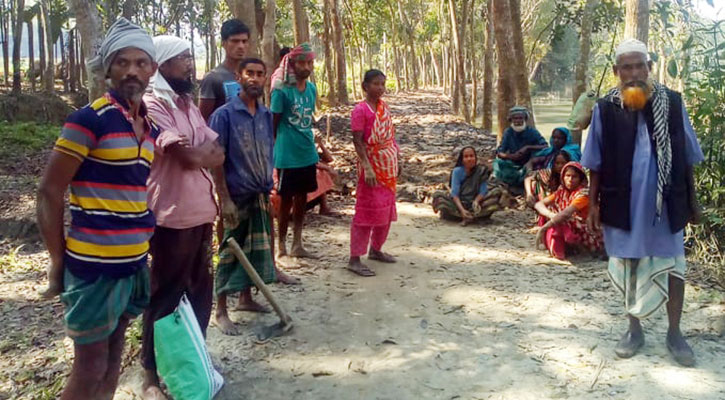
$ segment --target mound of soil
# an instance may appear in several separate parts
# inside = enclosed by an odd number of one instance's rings
[[[6,120],[12,122],[24,122],[29,121],[47,123],[54,123],[61,124],[74,109],[63,99],[58,95],[46,93],[22,93],[17,95],[12,94],[0,95],[0,120]]]

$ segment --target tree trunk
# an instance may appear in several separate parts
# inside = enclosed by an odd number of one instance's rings
[[[331,7],[331,0],[324,0],[323,7],[323,25],[324,59],[325,72],[328,86],[327,97],[329,106],[333,107],[337,105],[335,89],[335,82],[334,67],[333,52],[330,44],[332,41],[332,31],[330,11]]]
[[[136,13],[136,0],[126,0],[123,5],[122,12],[122,16],[130,21],[132,21],[134,16]]]
[[[437,59],[433,51],[433,47],[429,45],[429,50],[431,61],[433,67],[435,80],[435,84],[436,88],[441,86],[440,69]]]
[[[9,75],[10,77],[10,68],[9,47],[8,43],[9,33],[8,21],[9,11],[8,6],[13,7],[10,3],[7,7],[5,1],[6,0],[0,0],[0,41],[2,42],[3,64],[3,73],[5,85],[7,88],[10,84]]]
[[[45,46],[45,39],[42,21],[42,11],[38,10],[38,19],[37,30],[39,54],[39,67],[38,74],[40,81],[41,86],[43,86],[46,65]]]
[[[521,27],[521,0],[510,0],[510,6],[509,8],[511,17],[510,24],[510,28],[512,32],[513,45],[514,75],[514,81],[516,85],[516,97],[517,103],[528,108],[530,112],[530,117],[527,125],[535,126],[535,121],[532,102],[529,88],[528,71],[526,63],[526,56],[524,48],[523,35]]]
[[[34,31],[33,27],[32,18],[27,20],[28,40],[28,48],[29,62],[28,75],[31,85],[31,89],[34,93],[36,88],[35,80],[37,73],[37,69],[35,64],[34,49]]]
[[[349,54],[349,58],[352,77],[353,93],[354,98],[358,99],[356,98],[364,97],[364,93],[363,96],[358,97],[358,91],[362,89],[361,88],[357,83],[356,78],[357,75],[355,69],[355,64],[353,60],[353,53],[352,48],[348,48]],[[336,69],[337,67],[337,61],[336,63]]]
[[[449,1],[449,9],[451,21],[451,28],[456,54],[456,62],[455,66],[456,80],[454,83],[452,102],[453,111],[457,113],[462,112],[466,121],[470,123],[470,116],[468,104],[466,98],[466,79],[464,57],[466,22],[468,18],[468,10],[469,0],[463,0],[460,15],[458,18],[454,1]]]
[[[414,34],[413,29],[402,7],[403,2],[397,0],[398,11],[399,17],[403,27],[403,31],[405,32],[405,39],[408,51],[407,57],[404,61],[406,65],[406,88],[410,88],[411,78],[412,76],[413,88],[417,90],[418,88],[418,73],[415,61],[416,57],[414,46]]]
[[[255,0],[227,0],[227,3],[234,17],[244,22],[248,27],[250,31],[249,38],[249,44],[246,56],[254,57],[258,55],[258,33],[256,19]],[[213,12],[213,6],[214,2],[210,2],[212,5],[212,14]]]
[[[587,79],[591,41],[591,37],[593,22],[594,12],[598,4],[599,0],[587,0],[584,9],[583,16],[581,22],[580,47],[579,58],[575,68],[575,82],[572,99],[575,104],[580,95],[586,91],[587,87]]]
[[[14,6],[11,13],[11,19],[13,19],[13,51],[12,55],[13,71],[13,82],[12,93],[17,94],[21,92],[21,69],[20,61],[22,38],[23,17],[24,9],[24,0],[14,0]]]
[[[75,14],[76,20],[76,25],[79,31],[82,42],[84,59],[89,60],[97,54],[103,39],[103,30],[101,18],[92,0],[69,0],[70,9]],[[100,74],[95,75],[88,71],[88,84],[89,102],[101,97],[106,90],[105,76]],[[49,31],[46,31],[47,36],[50,36]]]
[[[649,21],[649,0],[626,0],[625,32],[624,37],[627,38],[634,38],[639,40],[646,44],[648,43]]]
[[[196,56],[194,43],[195,39],[195,33],[194,22],[196,21],[191,21],[190,26],[190,40],[191,44],[192,66],[192,81],[195,85],[197,82],[197,73]],[[269,68],[271,67],[266,67]]]
[[[509,0],[493,0],[493,6],[494,25],[495,37],[496,51],[498,58],[497,108],[498,122],[497,142],[500,143],[502,138],[503,132],[508,125],[508,110],[515,105],[515,96],[516,88],[513,81],[513,68],[510,67],[515,63],[513,51],[513,46],[510,40],[512,34],[510,29],[511,21],[511,16],[509,10]]]
[[[348,104],[347,82],[346,69],[344,35],[338,9],[338,0],[330,0],[330,12],[334,46],[336,57],[336,78],[337,82],[336,87],[336,99],[338,104]]]
[[[41,11],[40,13],[41,19],[40,21],[43,27],[45,42],[45,50],[47,53],[46,68],[44,74],[44,87],[47,92],[54,93],[54,74],[55,70],[53,53],[54,45],[52,38],[52,29],[49,17],[49,0],[40,0]]]
[[[275,13],[276,15],[276,4],[275,0],[266,0],[265,9],[265,15],[263,28],[262,47],[262,51],[263,59],[267,67],[267,70],[271,72],[275,68],[276,62],[276,57],[274,45],[276,22]],[[268,77],[271,77],[271,73],[267,73]],[[265,87],[269,87],[266,84]]]
[[[474,23],[473,12],[471,12],[470,21],[470,32],[468,36],[469,69],[471,74],[473,87],[471,102],[471,119],[475,124],[478,114],[478,76],[479,78],[478,70],[478,66],[476,54],[476,48],[474,47],[475,27]]]
[[[493,52],[494,42],[493,1],[488,0],[487,5],[484,9],[486,22],[485,47],[484,59],[483,86],[483,129],[492,132],[493,92],[494,65],[493,61],[494,51]]]
[[[75,92],[77,88],[76,63],[76,53],[75,55],[76,47],[75,39],[76,33],[76,29],[69,30],[69,42],[68,46],[69,50],[69,71],[70,91]]]
[[[292,7],[294,26],[294,34],[295,44],[298,45],[302,43],[309,42],[310,38],[309,29],[308,19],[304,7],[302,0],[292,0]]]

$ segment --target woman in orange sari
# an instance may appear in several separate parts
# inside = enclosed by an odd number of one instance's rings
[[[382,251],[382,247],[387,238],[391,223],[397,219],[395,202],[397,177],[399,173],[399,148],[395,140],[395,130],[388,105],[381,98],[385,91],[386,76],[380,71],[372,69],[366,72],[362,85],[367,97],[352,110],[351,125],[353,140],[358,158],[358,179],[355,210],[351,228],[351,250],[347,269],[361,276],[374,276],[375,272],[361,262],[360,257],[367,253],[368,259],[388,263],[396,262],[394,257]]]

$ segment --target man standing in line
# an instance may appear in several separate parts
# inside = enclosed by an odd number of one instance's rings
[[[240,19],[230,19],[223,23],[221,29],[222,46],[225,52],[225,58],[223,62],[205,75],[200,85],[200,93],[199,108],[203,117],[207,121],[214,111],[236,96],[241,91],[236,75],[239,64],[245,57],[248,49],[250,30]]]
[[[213,113],[210,119],[210,127],[219,134],[219,142],[227,155],[223,165],[214,169],[214,177],[221,206],[224,226],[224,237],[220,243],[219,260],[215,282],[215,292],[217,297],[216,322],[222,332],[229,335],[236,335],[239,331],[229,317],[227,309],[227,298],[229,294],[240,293],[238,309],[256,312],[267,312],[266,308],[253,300],[251,290],[253,283],[241,264],[228,247],[227,240],[232,237],[236,240],[255,269],[265,283],[275,282],[277,278],[274,267],[273,232],[272,218],[270,212],[269,196],[273,183],[273,156],[274,140],[272,128],[272,114],[259,100],[263,94],[266,77],[266,66],[260,59],[246,58],[240,64],[239,81],[243,89],[236,97]]]
[[[193,85],[191,78],[193,67],[189,42],[174,36],[158,36],[153,39],[159,67],[150,86],[151,90],[144,98],[149,114],[162,130],[156,141],[156,154],[148,185],[149,206],[156,217],[156,228],[150,247],[153,263],[151,269],[151,297],[149,307],[144,313],[142,344],[142,360],[145,371],[143,387],[145,399],[164,399],[156,369],[154,346],[154,322],[172,312],[177,306],[182,295],[186,294],[193,308],[202,332],[206,332],[212,309],[212,243],[213,223],[218,213],[212,176],[206,169],[222,165],[225,153],[216,140],[218,135],[207,126],[191,96]]]
[[[277,191],[281,198],[279,221],[279,256],[287,256],[286,239],[291,209],[294,221],[293,242],[289,255],[295,257],[314,257],[302,245],[302,231],[306,209],[307,193],[317,191],[316,172],[316,165],[319,160],[312,130],[313,117],[317,93],[315,85],[308,80],[314,68],[314,53],[308,44],[304,43],[296,47],[284,57],[272,78],[272,89],[270,109],[274,116],[275,145],[274,150],[274,166],[279,170],[279,186]]]
[[[89,60],[89,70],[110,81],[110,91],[69,116],[56,143],[41,181],[37,201],[37,217],[39,229],[50,256],[52,274],[60,270],[61,300],[65,307],[65,324],[67,333],[74,343],[74,359],[71,373],[61,396],[62,400],[97,399],[112,399],[118,383],[126,329],[130,319],[140,314],[149,303],[149,273],[147,265],[147,253],[155,225],[154,216],[148,208],[146,183],[154,156],[154,143],[159,133],[158,127],[148,118],[142,97],[149,80],[156,70],[155,50],[151,37],[141,28],[122,18],[112,25],[102,43],[97,57]],[[69,185],[71,222],[68,232],[64,238],[64,194]]]
[[[619,80],[619,85],[598,101],[593,111],[589,135],[581,163],[591,170],[589,224],[593,227],[603,224],[605,245],[609,260],[608,272],[613,284],[624,296],[630,326],[614,350],[620,358],[630,358],[644,345],[644,336],[640,322],[666,303],[669,322],[666,345],[675,360],[681,365],[692,366],[695,362],[694,353],[679,330],[684,298],[685,261],[683,231],[688,222],[697,222],[700,212],[696,201],[692,167],[704,159],[680,95],[648,77],[651,65],[645,43],[629,38],[616,48],[614,71]]]

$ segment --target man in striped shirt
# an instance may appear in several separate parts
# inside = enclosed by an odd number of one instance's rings
[[[159,133],[158,127],[148,118],[141,96],[156,68],[154,47],[150,36],[140,28],[121,18],[110,29],[102,44],[98,58],[91,61],[111,83],[111,89],[100,98],[69,116],[57,141],[41,181],[37,203],[38,224],[51,260],[49,295],[55,295],[62,287],[61,300],[65,306],[65,321],[67,333],[74,341],[75,355],[73,366],[61,399],[111,399],[117,385],[125,332],[130,319],[140,314],[149,302],[149,274],[147,264],[147,254],[155,223],[154,216],[147,206],[146,184],[154,154],[155,140]],[[71,223],[66,236],[63,231],[64,192],[70,186]]]

